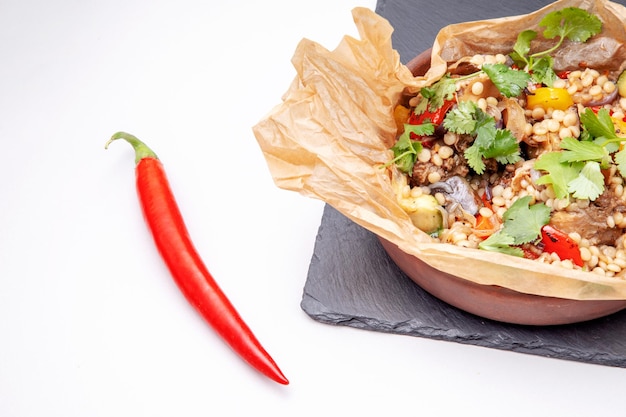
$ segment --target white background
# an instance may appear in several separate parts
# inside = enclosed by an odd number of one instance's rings
[[[279,102],[295,74],[289,59],[304,36],[333,50],[344,34],[356,35],[350,10],[355,6],[376,7],[373,0],[262,1],[61,1],[5,0],[0,3],[0,381],[0,417],[79,416],[346,416],[369,415],[394,416],[624,416],[625,410],[626,370],[551,359],[433,340],[324,325],[309,318],[299,305],[324,204],[275,187],[250,128]],[[155,250],[140,213],[134,188],[133,151],[127,143],[117,142],[104,151],[105,141],[117,130],[127,130],[147,142],[161,156],[196,246],[218,282],[292,383],[281,387],[252,370],[213,333],[179,293]]]

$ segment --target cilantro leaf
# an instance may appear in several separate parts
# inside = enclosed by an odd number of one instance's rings
[[[516,200],[503,215],[503,228],[479,244],[480,249],[498,252],[521,257],[523,256],[523,251],[514,245],[519,245],[537,240],[540,235],[542,227],[549,222],[550,214],[550,208],[541,203],[530,206],[531,196],[525,196]]]
[[[521,159],[519,146],[516,138],[510,131],[496,128],[495,119],[477,106],[473,101],[459,102],[456,107],[448,112],[443,122],[444,127],[451,132],[475,136],[474,142],[465,151],[464,155],[470,167],[478,174],[482,174],[486,168],[483,158],[489,159],[493,158],[500,163],[505,164],[514,163]]]
[[[433,123],[432,124],[428,118],[422,124],[418,125],[408,124],[404,124],[404,130],[403,135],[407,135],[410,139],[410,134],[412,133],[418,136],[426,136],[431,135],[435,132],[435,127]]]
[[[530,206],[531,196],[524,196],[516,200],[507,210],[503,216],[503,230],[508,234],[514,238],[514,244],[519,244],[531,242],[537,239],[541,232],[541,228],[549,222],[551,209],[541,202]]]
[[[557,198],[564,198],[571,193],[576,198],[594,200],[604,191],[604,177],[601,171],[603,166],[608,166],[610,157],[606,148],[590,141],[579,141],[571,137],[563,139],[560,145],[563,150],[542,154],[535,163],[535,169],[548,171],[550,173],[539,178],[537,184],[552,184]],[[626,154],[622,155],[616,155],[616,163],[626,163]]]
[[[476,124],[475,115],[477,107],[473,101],[462,101],[457,104],[457,106],[449,111],[448,115],[444,118],[443,126],[449,131],[460,134],[472,134],[476,128]]]
[[[568,187],[568,183],[576,178],[579,174],[583,166],[583,162],[569,163],[561,161],[561,152],[555,151],[553,152],[547,152],[541,155],[535,162],[534,167],[537,170],[549,172],[536,180],[536,183],[540,185],[545,184],[551,184],[557,198],[566,198],[569,194]]]
[[[422,94],[422,99],[419,100],[413,111],[415,115],[420,115],[426,111],[428,110],[429,105],[428,98],[426,98],[423,94],[428,94],[424,91],[424,87],[420,92],[420,94]]]
[[[472,145],[464,151],[464,155],[467,160],[469,165],[476,173],[481,174],[483,173],[486,167],[484,162],[482,159],[482,155],[480,147]]]
[[[488,148],[484,150],[484,156],[487,158],[495,158],[500,164],[513,164],[521,159],[519,146],[516,137],[509,130],[501,129],[496,129],[493,140]]]
[[[570,137],[562,140],[560,145],[563,150],[542,154],[535,163],[535,169],[548,171],[550,173],[539,178],[537,184],[552,184],[557,198],[564,198],[570,194],[576,198],[594,200],[604,191],[604,177],[601,171],[602,167],[609,164],[610,157],[606,148],[590,141],[581,141]],[[626,164],[626,154],[623,160]]]
[[[597,138],[613,139],[617,137],[615,130],[615,128],[608,110],[604,108],[600,109],[597,114],[590,108],[586,108],[580,115],[580,120],[586,130],[592,137]]]
[[[622,176],[626,176],[626,150],[621,150],[614,155],[614,160],[618,167],[619,172]]]
[[[500,163],[504,164],[517,162],[521,157],[518,143],[516,138],[510,131],[496,128],[495,119],[478,108],[478,114],[475,132],[476,138],[473,144],[465,151],[465,155],[471,168],[479,174],[484,173],[485,165],[482,159],[483,157],[489,159],[494,158]]]
[[[406,130],[399,138],[395,145],[391,149],[394,154],[394,158],[387,164],[396,164],[399,170],[409,175],[412,175],[414,165],[417,159],[417,156],[423,148],[422,144],[418,141],[411,140],[409,134]]]
[[[602,28],[602,23],[598,17],[582,9],[574,7],[570,7],[549,13],[539,22],[539,26],[544,28],[543,35],[544,39],[552,39],[559,37],[558,41],[548,49],[531,54],[531,42],[536,38],[537,34],[534,30],[526,30],[519,33],[510,56],[517,65],[532,74],[533,80],[551,86],[556,77],[553,70],[550,54],[558,49],[566,39],[576,42],[585,42],[592,36],[601,32]],[[550,58],[550,61],[544,61],[543,58]]]
[[[598,158],[599,151],[597,151],[596,158],[588,158],[600,162],[602,168],[607,167],[610,162],[610,158],[609,154],[614,154],[613,159],[616,164],[621,175],[626,177],[626,154],[624,150],[620,150],[620,143],[626,140],[626,138],[621,137],[617,134],[615,126],[609,112],[604,108],[600,109],[597,114],[587,107],[581,114],[580,118],[583,129],[582,136],[593,144],[602,148],[604,152],[602,159]]]
[[[593,142],[585,141],[580,141],[571,137],[567,137],[561,141],[560,146],[563,150],[561,158],[562,162],[597,161],[599,162],[608,160],[608,153],[605,148]]]
[[[501,93],[507,97],[515,97],[519,96],[527,85],[531,77],[528,72],[514,69],[504,64],[483,64],[482,69],[488,76]]]
[[[516,64],[517,63],[522,68],[529,64],[527,57],[530,51],[531,41],[536,38],[537,34],[534,30],[525,30],[518,34],[516,41],[513,48],[514,52],[510,55]]]
[[[547,39],[552,39],[557,36],[561,37],[561,41],[566,38],[576,42],[585,42],[592,36],[600,32],[602,27],[602,23],[598,17],[589,13],[582,9],[574,7],[570,7],[547,14],[540,22],[539,25],[546,28],[542,35]]]
[[[510,131],[502,129],[495,129],[495,124],[491,130],[491,125],[487,125],[480,130],[477,137],[472,145],[466,149],[464,154],[471,168],[478,174],[482,174],[486,167],[482,159],[493,159],[502,164],[510,164],[521,160],[520,151],[519,146],[515,137]]]
[[[601,170],[608,167],[611,162],[611,153],[613,153],[613,161],[617,166],[620,174],[626,175],[626,150],[619,151],[619,142],[626,139],[619,137],[616,133],[612,118],[606,109],[600,109],[597,114],[587,107],[580,115],[580,120],[583,127],[583,140],[578,140],[570,137],[562,140],[560,146],[563,150],[558,157],[558,162],[565,165],[559,166],[555,161],[557,157],[549,154],[542,155],[536,163],[534,168],[541,169],[547,169],[550,173],[548,178],[540,177],[540,183],[546,183],[551,182],[557,196],[564,196],[564,183],[568,192],[576,198],[594,200],[603,193],[605,187],[604,182],[604,177]],[[548,158],[543,162],[543,158]]]
[[[470,166],[476,173],[481,174],[483,173],[486,167],[482,159],[484,155],[485,150],[489,149],[492,141],[495,137],[496,131],[495,119],[484,112],[476,105],[474,115],[474,119],[476,122],[474,132],[471,133],[476,136],[472,145],[466,149],[464,154]]]
[[[523,251],[519,248],[512,246],[514,243],[514,238],[506,233],[502,231],[498,231],[490,236],[485,240],[479,243],[479,249],[485,250],[493,252],[497,252],[519,257],[523,257]]]
[[[423,98],[427,99],[428,107],[422,105],[419,110],[416,109],[415,113],[419,115],[428,109],[433,112],[443,106],[444,101],[453,99],[456,91],[456,81],[447,74],[429,87],[424,87],[419,91]]]
[[[599,163],[592,161],[588,161],[583,167],[578,177],[568,183],[568,190],[575,198],[595,200],[604,191],[604,177],[601,171]]]
[[[553,58],[549,56],[545,56],[534,62],[531,76],[532,80],[539,84],[543,84],[551,88],[558,76],[556,74],[553,69]]]
[[[476,137],[474,144],[484,150],[489,148],[496,134],[496,128],[495,119],[491,116],[476,106],[476,115],[475,113],[476,124],[474,133]]]

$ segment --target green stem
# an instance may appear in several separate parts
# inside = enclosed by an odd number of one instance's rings
[[[561,45],[563,43],[564,37],[560,37],[558,43],[552,47],[544,51],[538,52],[530,55],[531,58],[538,58],[543,56],[548,55],[557,50]]]
[[[141,159],[146,158],[153,158],[158,159],[157,155],[145,144],[136,137],[135,136],[125,132],[118,132],[113,135],[105,145],[105,149],[107,149],[110,143],[121,138],[131,144],[135,151],[135,162],[138,163]]]
[[[476,72],[472,73],[462,76],[455,78],[454,79],[455,82],[462,81],[476,77],[485,71],[479,70]]]

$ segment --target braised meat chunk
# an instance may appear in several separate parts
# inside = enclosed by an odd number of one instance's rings
[[[564,211],[557,211],[553,213],[550,223],[555,227],[567,233],[578,232],[582,238],[589,240],[591,244],[598,245],[615,245],[616,240],[625,232],[621,228],[609,225],[608,218],[617,212],[622,213],[626,212],[626,203],[613,193],[607,190],[596,199],[585,206],[581,207],[577,205],[575,209]]]

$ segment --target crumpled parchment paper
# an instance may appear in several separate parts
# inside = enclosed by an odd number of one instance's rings
[[[280,103],[252,128],[277,187],[325,201],[353,221],[438,269],[480,284],[501,286],[525,293],[573,299],[626,299],[626,280],[605,277],[589,272],[569,270],[507,255],[437,243],[414,226],[409,217],[397,203],[388,171],[380,167],[390,159],[389,147],[395,142],[396,130],[392,111],[404,91],[415,91],[437,79],[446,72],[447,63],[475,53],[509,53],[519,32],[528,28],[541,32],[537,24],[546,13],[572,6],[583,8],[599,16],[603,22],[603,33],[584,45],[568,43],[554,56],[557,68],[565,69],[584,61],[591,67],[618,71],[626,61],[626,7],[603,0],[561,0],[531,14],[451,25],[441,29],[433,45],[430,70],[423,76],[414,77],[400,59],[391,42],[392,28],[388,21],[367,8],[355,8],[352,14],[361,39],[345,36],[333,51],[305,38],[299,43],[292,59],[297,74]]]

